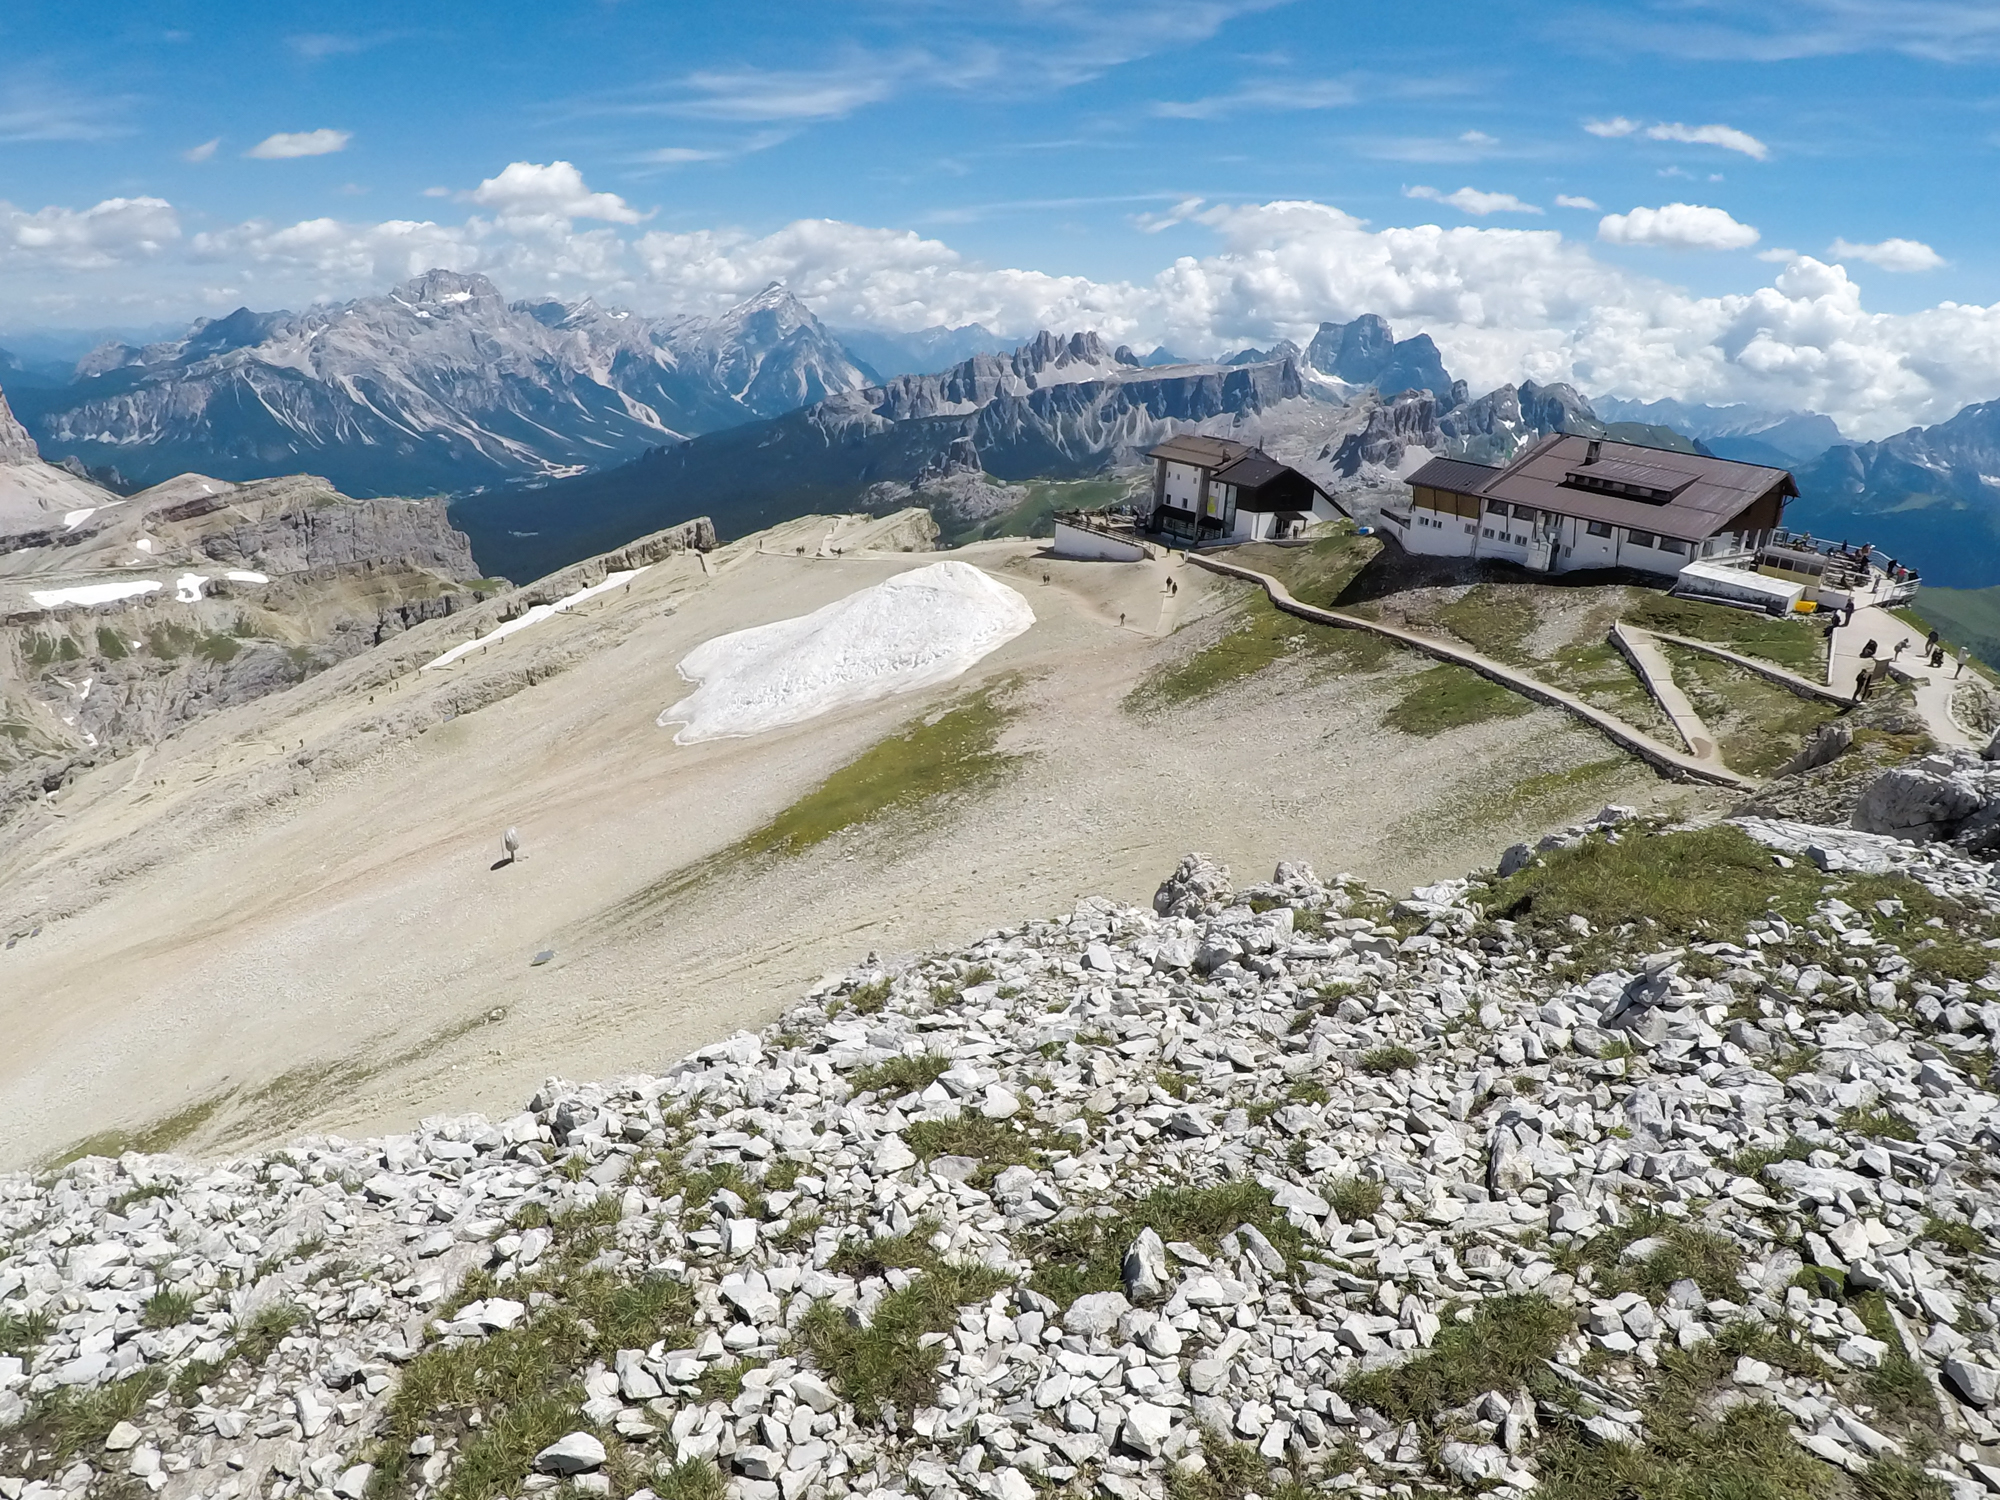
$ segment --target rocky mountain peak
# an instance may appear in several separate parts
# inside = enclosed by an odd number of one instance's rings
[[[13,415],[7,403],[4,392],[0,392],[0,465],[18,465],[38,463],[40,459],[38,448],[31,436]]]
[[[503,300],[498,289],[490,279],[481,274],[435,268],[401,284],[390,293],[391,299],[429,310],[455,307],[474,301],[501,304]]]

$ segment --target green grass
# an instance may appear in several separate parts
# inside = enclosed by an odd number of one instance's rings
[[[873,1062],[848,1074],[848,1087],[858,1094],[887,1094],[893,1099],[905,1094],[918,1094],[939,1080],[937,1076],[952,1065],[952,1060],[934,1052],[927,1052],[919,1058],[891,1058],[886,1062]]]
[[[1820,628],[1810,617],[1779,618],[1658,594],[1648,594],[1636,600],[1624,617],[1639,628],[1699,639],[1782,666],[1815,680],[1823,680],[1825,657]]]
[[[1517,717],[1531,712],[1531,702],[1464,667],[1451,663],[1442,663],[1415,674],[1400,700],[1383,716],[1387,726],[1415,736],[1426,737],[1489,720]]]
[[[728,1488],[725,1479],[711,1460],[690,1459],[657,1468],[652,1476],[651,1487],[658,1500],[724,1500]]]
[[[915,1122],[903,1130],[904,1141],[919,1158],[927,1162],[941,1156],[965,1156],[977,1159],[981,1164],[970,1179],[975,1186],[988,1186],[1000,1171],[1011,1165],[1041,1166],[1046,1158],[1037,1137],[1006,1122],[962,1115],[956,1120]]]
[[[1916,1128],[1901,1117],[1885,1111],[1872,1111],[1856,1107],[1845,1110],[1839,1118],[1839,1127],[1844,1131],[1876,1140],[1893,1140],[1901,1142],[1914,1142],[1918,1137]]]
[[[850,1239],[843,1243],[830,1262],[831,1270],[860,1279],[883,1275],[888,1269],[924,1269],[935,1263],[937,1257],[928,1240],[939,1230],[938,1221],[928,1217],[918,1221],[912,1228],[899,1235]]]
[[[883,1296],[866,1328],[855,1326],[844,1310],[823,1299],[810,1306],[798,1332],[815,1365],[835,1381],[863,1421],[879,1421],[884,1405],[893,1404],[904,1417],[936,1398],[941,1349],[923,1344],[924,1335],[945,1332],[955,1324],[959,1307],[980,1302],[1013,1284],[1010,1274],[987,1267],[945,1263],[935,1259],[906,1287]]]
[[[1342,1386],[1342,1394],[1353,1407],[1371,1406],[1395,1423],[1414,1421],[1423,1429],[1431,1429],[1442,1413],[1490,1390],[1538,1392],[1555,1389],[1555,1378],[1545,1366],[1575,1326],[1571,1312],[1542,1297],[1526,1293],[1481,1301],[1469,1322],[1446,1321],[1429,1351],[1397,1367],[1355,1375]]]
[[[1381,1210],[1386,1195],[1383,1186],[1377,1181],[1355,1177],[1343,1177],[1321,1185],[1321,1194],[1343,1223],[1352,1223],[1363,1218],[1371,1218]]]
[[[1921,1234],[1922,1239],[1938,1244],[1946,1249],[1962,1255],[1985,1254],[1988,1249],[1988,1241],[1985,1235],[1967,1222],[1931,1216],[1927,1219]]]
[[[998,749],[999,736],[1020,711],[1004,700],[1018,682],[1012,680],[982,688],[950,707],[871,747],[741,843],[739,854],[799,854],[846,830],[865,824],[889,813],[914,811],[942,798],[982,791],[1018,767],[1025,757]]]
[[[97,1457],[110,1430],[120,1422],[134,1419],[165,1385],[165,1376],[156,1369],[145,1369],[126,1378],[91,1388],[64,1387],[36,1400],[23,1419],[18,1434],[30,1449],[40,1451],[43,1469],[53,1473],[81,1456]]]
[[[100,626],[96,632],[97,652],[106,659],[114,661],[126,659],[131,653],[126,641],[116,629],[106,626]]]
[[[1768,775],[1787,763],[1820,728],[1840,715],[1840,706],[1823,700],[1803,697],[1744,668],[1706,654],[1666,642],[1660,648],[1671,664],[1674,679],[1716,736],[1726,765],[1747,775]]]
[[[162,1289],[149,1298],[144,1307],[142,1315],[143,1326],[150,1329],[167,1329],[188,1321],[194,1314],[194,1298],[185,1293],[171,1289]]]
[[[1525,665],[1531,661],[1525,642],[1541,620],[1530,587],[1489,583],[1474,587],[1456,601],[1439,609],[1435,614],[1440,623],[1480,653],[1497,660]]]
[[[1267,1467],[1257,1450],[1244,1443],[1236,1442],[1211,1427],[1203,1426],[1198,1435],[1203,1466],[1192,1474],[1176,1466],[1169,1469],[1165,1488],[1166,1500],[1240,1500],[1265,1486]],[[1282,1496],[1274,1496],[1274,1500],[1288,1500]]]
[[[300,1306],[286,1302],[270,1303],[253,1314],[249,1322],[238,1330],[230,1356],[244,1358],[254,1366],[262,1366],[276,1350],[280,1341],[295,1329],[308,1321],[308,1316]]]
[[[212,633],[202,637],[195,649],[195,654],[204,660],[219,665],[225,664],[234,659],[241,649],[239,641],[229,634]]]
[[[1358,1064],[1362,1071],[1379,1076],[1387,1076],[1396,1072],[1413,1069],[1419,1064],[1420,1059],[1414,1051],[1402,1045],[1391,1045],[1373,1049],[1367,1052],[1359,1059]]]
[[[98,1132],[74,1143],[45,1164],[50,1169],[57,1169],[89,1156],[116,1158],[128,1152],[156,1154],[172,1151],[207,1125],[229,1099],[233,1091],[226,1090],[193,1103],[151,1124],[131,1130],[117,1129]]]
[[[1299,1233],[1272,1204],[1270,1192],[1254,1182],[1235,1181],[1204,1188],[1158,1188],[1112,1217],[1082,1217],[1050,1223],[1031,1241],[1027,1257],[1037,1266],[1029,1284],[1064,1307],[1085,1293],[1121,1289],[1124,1253],[1142,1229],[1150,1226],[1164,1242],[1187,1241],[1208,1253],[1226,1233],[1244,1224],[1256,1226],[1289,1260],[1303,1249]]]
[[[607,1246],[619,1199],[610,1195],[595,1205],[553,1218],[554,1243],[532,1273],[507,1284],[504,1294],[533,1304],[537,1291],[549,1296],[518,1326],[452,1348],[433,1343],[404,1367],[369,1459],[378,1466],[371,1493],[384,1497],[406,1493],[415,1487],[415,1467],[407,1448],[420,1435],[460,1440],[454,1466],[435,1493],[443,1500],[485,1500],[498,1494],[517,1494],[538,1450],[571,1430],[595,1430],[583,1418],[581,1372],[595,1359],[609,1364],[619,1349],[684,1344],[692,1339],[693,1295],[687,1286],[663,1276],[626,1280],[608,1271],[583,1269]],[[473,1271],[441,1314],[499,1291],[485,1271]],[[614,1436],[600,1431],[617,1469],[629,1461]]]
[[[1791,1135],[1781,1145],[1749,1148],[1736,1154],[1729,1162],[1729,1166],[1737,1175],[1754,1178],[1758,1177],[1764,1168],[1779,1161],[1806,1161],[1814,1148],[1813,1144],[1796,1135]]]
[[[1380,536],[1358,536],[1350,523],[1339,522],[1331,532],[1302,547],[1257,543],[1234,549],[1229,559],[1278,579],[1299,602],[1334,608],[1349,584],[1383,552]]]
[[[1724,1387],[1735,1358],[1716,1339],[1689,1352],[1665,1350],[1649,1396],[1642,1406],[1644,1438],[1636,1444],[1588,1443],[1578,1434],[1560,1427],[1536,1456],[1542,1500],[1840,1500],[1851,1493],[1845,1475],[1802,1450],[1790,1437],[1791,1416],[1772,1404],[1756,1399],[1733,1407],[1717,1420],[1706,1414],[1709,1397]]]
[[[20,1358],[26,1361],[55,1328],[56,1320],[52,1314],[44,1311],[24,1314],[0,1314],[0,1355]]]

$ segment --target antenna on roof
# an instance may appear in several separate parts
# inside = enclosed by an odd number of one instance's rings
[[[1586,454],[1583,461],[1584,466],[1594,465],[1599,459],[1601,451],[1601,441],[1592,438],[1587,444]]]

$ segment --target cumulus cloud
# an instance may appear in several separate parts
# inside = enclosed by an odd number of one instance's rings
[[[1508,193],[1482,191],[1466,186],[1447,194],[1433,187],[1418,185],[1404,189],[1405,197],[1439,202],[1476,216],[1484,216],[1497,212],[1510,212],[1540,215],[1545,212],[1541,207],[1527,203]]]
[[[1556,204],[1562,207],[1594,211],[1599,210],[1600,205],[1589,197],[1567,194],[1557,194],[1555,200]]]
[[[0,264],[63,271],[95,271],[134,263],[156,256],[181,235],[178,214],[169,202],[155,197],[111,198],[81,211],[52,206],[30,213],[0,199]]]
[[[181,156],[184,161],[197,164],[209,161],[215,156],[221,141],[221,137],[217,137],[182,151]]]
[[[1332,205],[1307,201],[1176,204],[1168,215],[1196,245],[1191,253],[1160,257],[1157,272],[1119,281],[977,262],[941,239],[902,229],[805,219],[764,234],[726,227],[669,230],[594,216],[591,207],[629,215],[547,164],[468,205],[464,220],[248,222],[184,237],[172,206],[159,199],[114,199],[85,210],[0,208],[0,313],[45,304],[79,286],[116,287],[116,267],[147,262],[147,284],[264,308],[374,293],[436,265],[489,274],[511,295],[594,295],[649,313],[713,313],[782,279],[829,323],[903,330],[978,322],[1007,333],[1096,328],[1115,341],[1201,352],[1310,337],[1319,321],[1379,312],[1401,333],[1430,332],[1451,370],[1479,390],[1522,379],[1571,381],[1586,392],[1821,410],[1864,438],[1946,418],[1966,403],[2000,396],[2000,309],[1949,303],[1905,315],[1871,311],[1842,267],[1803,255],[1769,268],[1748,257],[1734,264],[1753,273],[1746,289],[1706,297],[1607,261],[1593,244],[1544,227],[1372,225]],[[1673,205],[1612,218],[1671,222]]]
[[[352,138],[352,132],[325,128],[302,132],[272,134],[252,147],[245,155],[254,159],[281,160],[332,154],[344,150]]]
[[[1639,123],[1621,115],[1607,120],[1585,120],[1583,127],[1586,132],[1604,138],[1616,138],[1632,135],[1640,129]]]
[[[587,218],[611,223],[636,224],[643,218],[617,194],[589,190],[578,168],[566,160],[543,164],[515,161],[465,195],[468,202],[494,209],[506,217]]]
[[[1636,207],[1626,214],[1609,214],[1600,220],[1597,237],[1608,243],[1624,245],[1647,245],[1678,249],[1728,250],[1746,248],[1760,239],[1757,229],[1736,220],[1723,209],[1675,202],[1658,208]]]
[[[1834,241],[1827,252],[1836,259],[1865,261],[1887,271],[1900,273],[1929,271],[1943,267],[1947,262],[1933,248],[1923,242],[1902,238],[1891,238],[1875,243],[1854,243],[1841,238]]]
[[[1769,149],[1763,142],[1748,133],[1724,124],[1689,126],[1678,122],[1654,124],[1644,132],[1649,139],[1692,144],[1706,144],[1741,153],[1760,161],[1768,159]]]

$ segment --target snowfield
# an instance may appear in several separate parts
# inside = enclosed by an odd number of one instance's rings
[[[161,582],[150,580],[121,580],[114,582],[80,585],[47,590],[30,590],[30,596],[36,604],[46,609],[72,604],[88,606],[111,602],[160,591]]]
[[[682,676],[700,686],[659,715],[658,725],[682,724],[675,743],[747,736],[803,722],[836,709],[949,681],[1034,624],[1035,614],[1020,593],[965,562],[945,561],[904,573],[803,616],[724,635],[701,644],[678,664]]]

